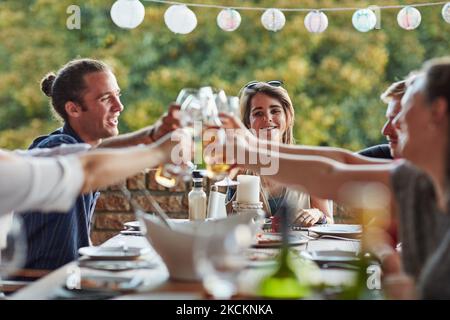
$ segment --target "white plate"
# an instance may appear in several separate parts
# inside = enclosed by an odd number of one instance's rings
[[[139,288],[140,285],[142,285],[143,281],[142,277],[136,275],[129,277],[124,277],[113,275],[82,275],[80,283],[81,290],[99,290],[109,292],[122,292],[133,291]]]
[[[131,247],[127,247],[125,251],[123,247],[98,247],[93,246],[89,247],[84,247],[79,249],[78,251],[80,255],[88,256],[92,259],[115,260],[129,260],[138,258],[149,250],[148,248],[143,248]]]
[[[276,265],[279,252],[278,250],[268,249],[270,250],[256,249],[249,249],[247,252],[247,268],[267,267]]]
[[[94,269],[110,271],[121,271],[133,269],[137,269],[152,268],[156,265],[146,260],[110,260],[112,261],[106,260],[82,260],[78,262],[80,266]]]
[[[356,236],[361,235],[362,231],[362,229],[361,225],[349,224],[329,224],[331,225],[314,226],[309,228],[309,231],[316,233],[320,235],[330,235],[347,237],[352,236]]]
[[[314,261],[318,263],[342,262],[346,262],[348,263],[360,261],[355,252],[350,251],[336,250],[320,250],[318,251],[301,251],[301,255],[306,258]]]
[[[145,235],[141,232],[143,231],[135,230],[124,230],[120,231],[120,234],[125,235],[139,236],[143,236]]]
[[[138,221],[132,221],[124,223],[124,225],[127,229],[131,230],[129,229],[137,231],[141,229],[140,222]]]
[[[253,248],[279,248],[282,246],[282,242],[281,235],[278,233],[263,233],[259,238],[258,236],[257,242],[253,244],[252,245]],[[289,235],[289,239],[288,244],[290,246],[296,246],[304,244],[308,242],[308,239],[302,238],[297,237],[293,235]]]

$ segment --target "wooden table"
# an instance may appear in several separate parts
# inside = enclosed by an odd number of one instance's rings
[[[149,247],[150,251],[144,258],[155,263],[155,267],[147,269],[142,269],[119,272],[113,272],[114,275],[131,276],[138,274],[144,278],[144,284],[139,292],[122,296],[118,298],[125,299],[180,299],[184,300],[195,299],[205,299],[207,297],[201,283],[197,282],[189,282],[175,281],[169,278],[167,269],[159,256],[153,249],[144,236],[131,236],[117,235],[104,243],[102,246],[116,246],[125,244],[130,247]],[[65,283],[67,278],[71,273],[81,271],[82,274],[111,275],[112,272],[84,268],[78,268],[77,262],[72,262],[58,269],[12,295],[10,299],[29,299],[33,300],[50,299],[54,296],[56,288],[61,288]],[[361,244],[357,241],[320,239],[310,241],[305,245],[299,246],[299,250],[307,250],[311,251],[320,250],[342,250],[358,252]],[[321,269],[320,272],[321,281],[326,284],[335,285],[346,283],[352,280],[354,272],[346,270],[334,269]]]

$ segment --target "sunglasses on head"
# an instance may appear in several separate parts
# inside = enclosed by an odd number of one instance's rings
[[[271,80],[266,82],[264,82],[274,87],[281,87],[283,85],[283,81],[279,80]],[[251,81],[245,85],[244,88],[246,89],[250,89],[254,88],[256,84],[260,83],[260,81]]]

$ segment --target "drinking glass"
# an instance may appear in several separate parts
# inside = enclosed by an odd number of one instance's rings
[[[180,107],[181,125],[183,127],[193,127],[195,121],[203,121],[203,112],[198,89],[190,88],[183,88],[179,93],[175,102],[182,107]]]
[[[232,167],[226,163],[224,158],[221,162],[215,157],[215,153],[218,152],[225,154],[224,152],[226,136],[219,117],[219,112],[230,112],[230,101],[224,90],[214,91],[212,97],[208,101],[207,107],[205,109],[206,115],[205,119],[207,130],[204,141],[204,146],[206,147],[210,145],[214,148],[207,148],[204,160],[205,158],[207,173],[209,178],[217,180],[221,180],[227,177]]]
[[[184,88],[179,93],[176,100],[176,103],[181,106],[180,111],[180,123],[183,128],[192,128],[195,121],[201,121],[202,117],[202,111],[199,99],[198,98],[198,90],[191,88]],[[177,166],[170,164],[166,164],[158,166],[155,176],[156,182],[167,188],[171,188],[176,185],[180,176],[184,178],[190,177],[191,174],[195,167],[191,161],[182,166]]]
[[[182,127],[191,129],[191,133],[193,137],[195,149],[194,159],[197,165],[196,169],[211,178],[218,180],[223,179],[228,176],[231,166],[224,162],[219,162],[214,158],[215,152],[203,152],[205,151],[224,148],[225,144],[225,132],[219,117],[219,112],[228,112],[236,107],[234,102],[234,107],[230,107],[230,101],[236,101],[235,99],[230,100],[222,89],[218,91],[209,86],[205,86],[198,89],[190,88],[185,88],[180,91],[177,97],[176,103],[180,105],[180,121]],[[180,169],[170,165],[160,165],[156,173],[155,178],[158,183],[169,188],[175,186],[177,182],[177,174],[173,173]]]
[[[194,259],[196,271],[202,280],[203,286],[207,292],[217,299],[228,299],[237,293],[237,281],[239,274],[247,265],[246,251],[250,245],[252,236],[250,228],[246,225],[241,224],[226,232],[213,227],[203,230],[202,234],[196,237],[194,245]]]

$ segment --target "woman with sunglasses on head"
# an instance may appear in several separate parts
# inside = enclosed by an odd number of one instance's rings
[[[287,92],[282,86],[282,82],[274,79],[273,81],[263,82],[252,81],[242,88],[239,96],[240,100],[240,105],[241,119],[247,128],[251,130],[259,139],[274,141],[287,144],[294,144],[293,132],[294,120],[294,109],[290,98]],[[297,214],[294,218],[293,223],[299,226],[307,227],[317,224],[333,223],[332,202],[309,196],[308,194],[287,188],[284,186],[273,182],[261,176],[261,185],[260,198],[263,203],[264,209],[270,216],[276,216],[278,210],[284,202],[295,203],[297,206]],[[253,174],[248,171],[241,173],[246,174]]]
[[[391,204],[390,212],[399,220],[400,227],[399,233],[402,244],[402,261],[404,274],[400,274],[394,290],[404,298],[450,299],[450,161],[450,131],[449,127],[450,107],[450,57],[428,61],[423,68],[423,72],[407,85],[407,90],[402,100],[402,110],[395,118],[394,125],[399,134],[399,146],[405,159],[385,164],[373,165],[350,165],[323,156],[286,154],[282,152],[274,152],[260,147],[256,149],[248,143],[249,134],[227,135],[229,144],[234,143],[238,153],[250,158],[255,154],[264,153],[279,160],[279,171],[269,179],[300,189],[306,188],[310,192],[318,196],[352,204],[351,199],[341,197],[343,191],[351,185],[362,187],[374,183],[384,187],[391,198],[382,203]],[[263,167],[261,163],[245,163],[238,166],[251,170],[258,171]],[[410,283],[416,283],[416,287],[411,287]]]

